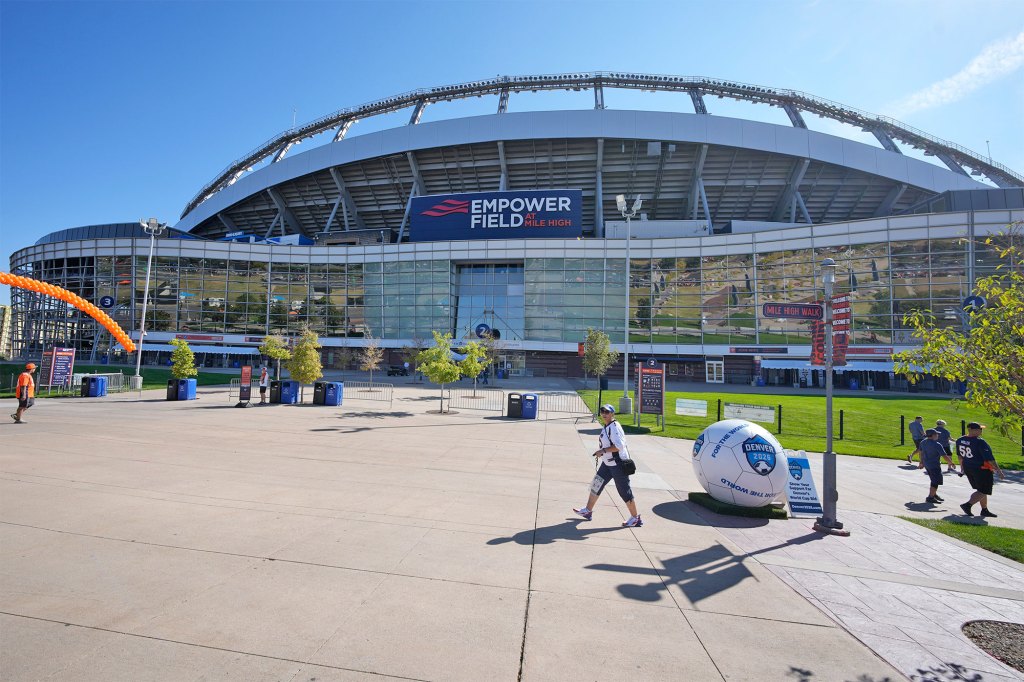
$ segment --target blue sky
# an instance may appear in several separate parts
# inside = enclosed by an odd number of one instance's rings
[[[0,2],[0,9],[0,269],[7,269],[9,254],[54,230],[86,224],[128,221],[151,216],[173,224],[196,191],[232,161],[288,127],[339,109],[412,89],[506,74],[533,74],[588,70],[621,70],[718,78],[799,90],[891,117],[985,154],[988,139],[994,159],[1024,173],[1024,3],[939,1],[607,2],[121,2]],[[687,97],[606,91],[606,107],[692,111]],[[591,93],[513,96],[509,109],[592,107]],[[708,99],[710,113],[789,123],[779,109]],[[424,119],[493,112],[497,101],[490,98],[428,108]],[[355,125],[352,135],[407,123],[407,112]],[[810,128],[866,140],[858,131],[810,119]]]

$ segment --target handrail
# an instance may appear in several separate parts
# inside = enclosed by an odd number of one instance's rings
[[[419,105],[506,92],[549,90],[581,90],[602,87],[651,91],[689,91],[778,106],[786,105],[827,118],[860,127],[869,132],[877,129],[913,147],[924,149],[927,153],[949,155],[953,161],[1003,184],[1024,187],[1024,176],[963,146],[937,137],[888,117],[874,114],[796,90],[766,87],[714,78],[609,72],[582,72],[565,74],[518,76],[504,76],[452,85],[417,89],[354,107],[341,109],[300,126],[281,132],[226,167],[191,199],[182,213],[182,219],[201,203],[231,184],[246,171],[284,147],[354,121]]]

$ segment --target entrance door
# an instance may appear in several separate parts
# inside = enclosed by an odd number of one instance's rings
[[[724,383],[724,360],[706,360],[706,383]]]
[[[499,355],[499,369],[504,370],[507,376],[525,376],[525,352],[512,352]]]

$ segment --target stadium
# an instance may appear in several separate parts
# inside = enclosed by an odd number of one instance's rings
[[[808,364],[812,336],[808,322],[764,316],[764,304],[821,301],[820,262],[829,256],[838,262],[837,293],[849,296],[851,312],[848,358],[841,380],[848,386],[899,388],[890,356],[915,342],[901,320],[910,309],[930,309],[941,324],[963,325],[961,305],[975,280],[993,271],[997,247],[983,242],[1024,217],[1024,176],[978,153],[889,119],[796,91],[702,78],[594,72],[498,78],[419,90],[342,110],[282,133],[227,166],[187,203],[177,224],[156,238],[152,270],[147,272],[150,239],[137,222],[62,229],[11,255],[11,272],[65,287],[101,307],[137,339],[148,273],[149,286],[144,361],[166,363],[172,338],[186,338],[207,367],[252,362],[265,334],[295,335],[306,325],[319,334],[327,367],[341,367],[372,335],[400,363],[402,349],[420,345],[436,330],[464,339],[490,334],[499,348],[496,370],[513,375],[583,376],[579,347],[589,328],[602,329],[621,352],[627,337],[631,358],[666,362],[670,376],[687,381],[818,385],[823,377]],[[116,362],[127,358],[102,327],[66,304],[24,290],[12,289],[14,354],[31,359],[52,346],[74,347],[82,359]],[[591,92],[594,105],[578,109],[510,112],[510,97],[545,91]],[[688,112],[606,109],[605,92],[623,89],[680,96]],[[425,108],[484,97],[494,99],[494,113],[421,121]],[[717,98],[778,109],[789,124],[714,115]],[[402,111],[402,125],[356,136],[354,123]],[[866,134],[860,142],[808,128],[808,120],[852,126]],[[618,195],[643,203],[627,223],[617,202]]]

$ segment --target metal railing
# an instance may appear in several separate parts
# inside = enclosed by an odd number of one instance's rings
[[[230,381],[228,397],[229,397],[229,401],[238,401],[240,392],[241,380],[240,378],[232,378]],[[259,382],[257,378],[250,381],[250,387],[254,389],[254,393],[258,393]]]
[[[345,381],[343,397],[344,401],[356,400],[365,400],[382,402],[386,402],[390,408],[393,401],[394,384],[384,383],[376,383],[357,381]]]
[[[72,375],[72,383],[69,389],[72,394],[80,391],[81,387],[82,379],[86,377],[107,377],[107,393],[118,393],[130,390],[130,385],[127,377],[121,372],[116,373],[77,373]]]
[[[592,417],[593,413],[578,393],[574,392],[549,392],[538,394],[538,418],[545,419],[550,415],[558,417],[565,415],[572,417]]]
[[[505,408],[506,393],[503,389],[479,388],[474,389],[470,388],[453,388],[448,391],[448,402],[450,408],[483,410],[503,413]]]

